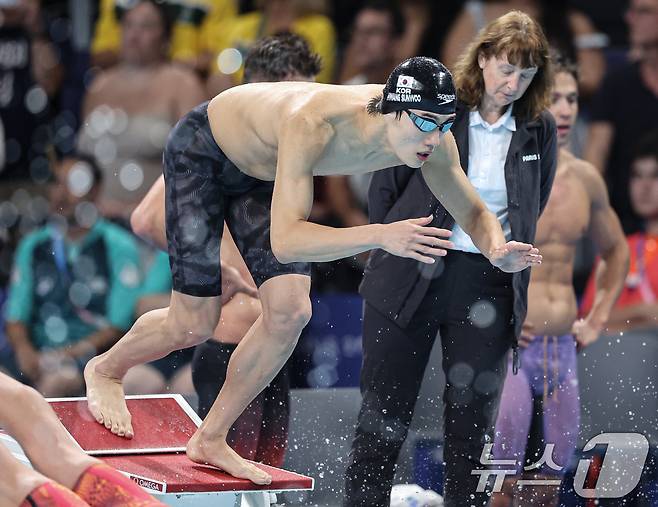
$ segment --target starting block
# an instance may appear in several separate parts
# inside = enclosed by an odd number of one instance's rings
[[[132,416],[134,435],[133,439],[118,437],[96,422],[87,407],[86,398],[72,398],[50,399],[48,401],[73,439],[83,451],[100,459],[123,473],[159,500],[169,505],[179,507],[193,506],[202,507],[267,507],[276,501],[276,494],[289,491],[312,490],[315,484],[312,478],[284,470],[255,463],[259,467],[267,471],[272,477],[272,483],[266,486],[259,486],[247,480],[233,477],[216,468],[191,462],[185,455],[186,443],[201,423],[200,419],[181,395],[126,396],[127,404]],[[29,463],[17,442],[0,431],[0,443],[5,444],[19,460]]]

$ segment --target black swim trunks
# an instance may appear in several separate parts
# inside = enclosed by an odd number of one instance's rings
[[[310,275],[310,263],[280,263],[272,252],[270,241],[270,224],[273,183],[260,180],[244,174],[229,160],[216,143],[211,132],[207,114],[208,101],[194,109],[179,121],[170,134],[163,155],[165,186],[166,228],[170,263],[173,281],[173,289],[184,294],[203,297],[221,295],[221,273],[219,259],[220,244],[225,220],[257,286],[278,275],[289,274]]]

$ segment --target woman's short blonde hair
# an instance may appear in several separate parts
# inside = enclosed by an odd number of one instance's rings
[[[522,67],[538,67],[537,73],[523,96],[514,103],[514,116],[526,119],[534,119],[549,105],[551,85],[553,80],[549,44],[539,24],[524,12],[514,10],[496,19],[479,31],[474,41],[468,46],[455,65],[453,76],[459,99],[470,107],[477,107],[481,102],[485,88],[482,70],[479,66],[478,59],[481,54],[486,59],[505,55],[510,63]]]

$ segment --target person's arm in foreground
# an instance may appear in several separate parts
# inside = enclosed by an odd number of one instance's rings
[[[439,238],[451,235],[449,231],[425,226],[431,221],[431,217],[411,219],[388,224],[374,224],[345,228],[334,228],[307,222],[313,200],[313,177],[311,169],[333,136],[333,128],[326,123],[307,117],[300,117],[290,122],[295,128],[284,127],[279,146],[279,157],[272,204],[272,217],[271,238],[272,250],[279,261],[286,263],[301,261],[320,262],[334,260],[358,254],[371,249],[380,248],[399,256],[412,258],[427,263],[434,263],[432,256],[446,255],[444,249],[453,246],[450,242]]]
[[[501,226],[495,215],[488,210],[471,184],[460,165],[456,144],[451,133],[443,135],[442,143],[432,156],[422,167],[423,176],[430,189],[463,230],[469,235],[480,252],[503,271],[513,272],[522,270],[532,264],[538,264],[542,261],[537,249],[528,244],[512,241],[506,243]]]

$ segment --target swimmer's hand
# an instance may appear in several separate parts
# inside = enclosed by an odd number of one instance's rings
[[[494,249],[489,257],[490,263],[505,272],[512,273],[524,270],[528,267],[541,264],[542,258],[539,254],[539,250],[531,245],[515,241],[510,241],[500,248]]]
[[[258,298],[258,293],[257,289],[252,283],[241,276],[239,270],[227,264],[222,263],[221,267],[222,285],[221,303],[224,304],[231,300],[233,296],[239,293],[243,293],[254,298]]]
[[[383,225],[383,231],[382,248],[389,253],[399,256],[415,259],[424,263],[433,264],[436,256],[446,256],[447,250],[453,248],[454,244],[450,241],[442,238],[450,237],[453,233],[449,230],[426,226],[432,221],[433,217],[431,216],[400,221]]]
[[[575,337],[579,351],[597,340],[602,331],[602,326],[597,326],[585,319],[580,319],[573,323],[572,332]]]

